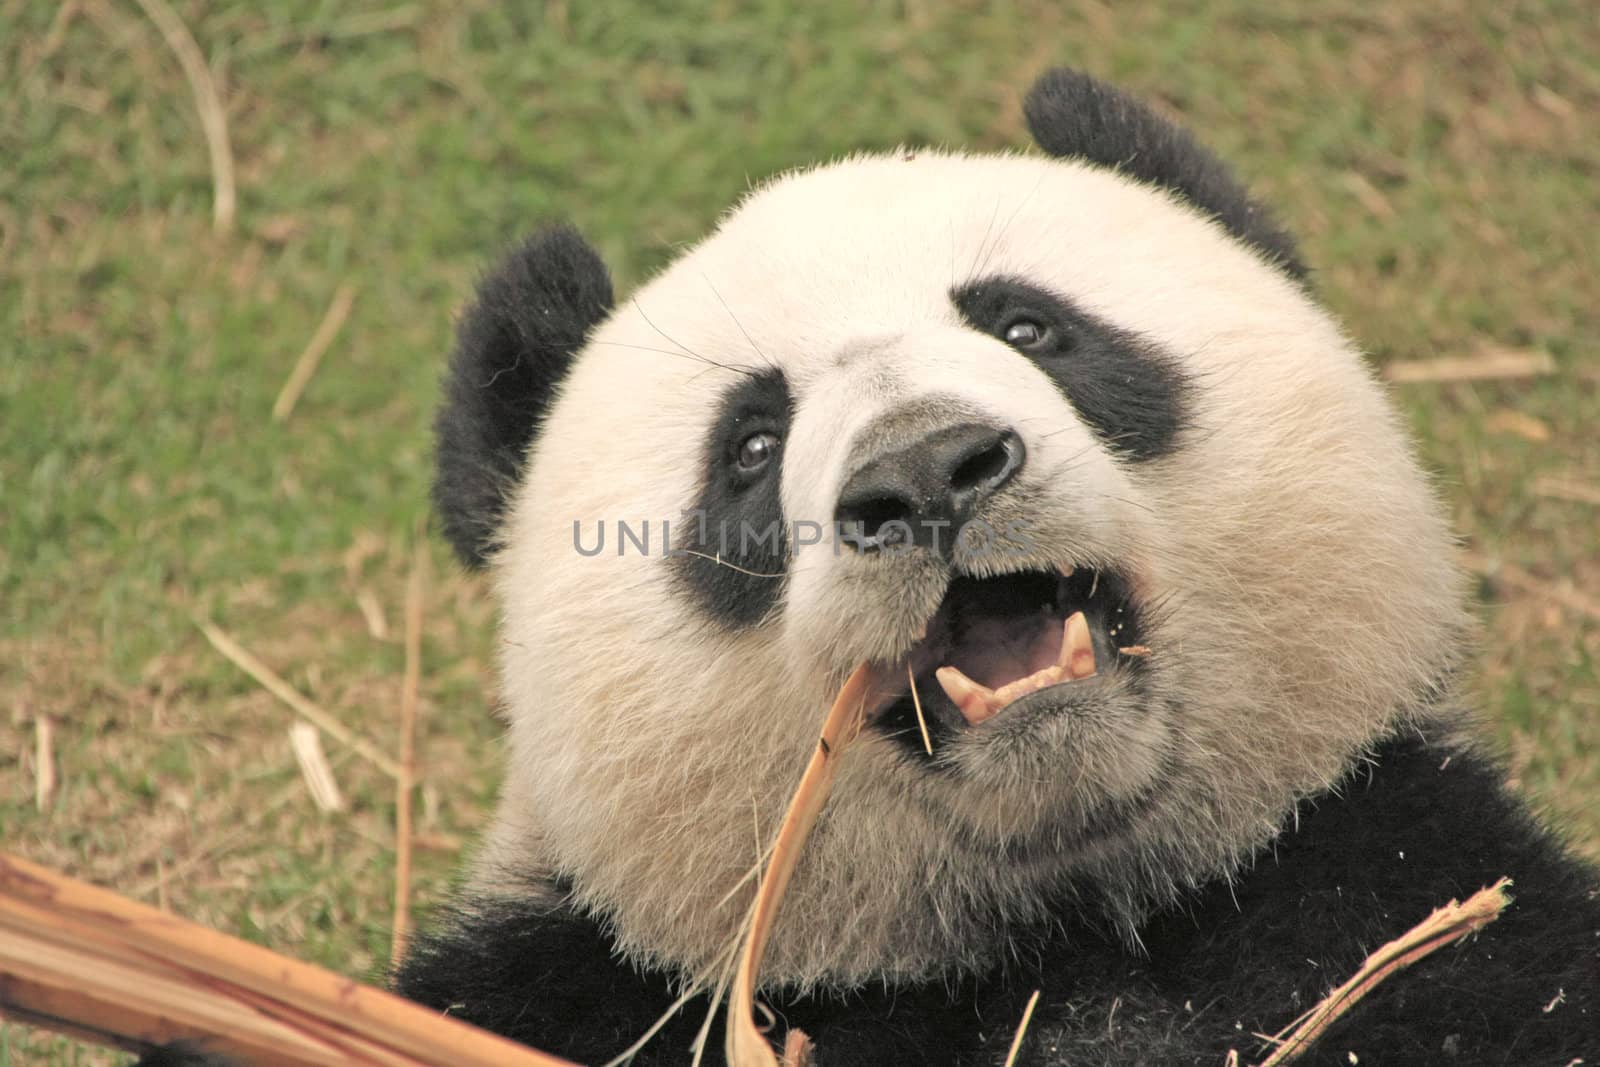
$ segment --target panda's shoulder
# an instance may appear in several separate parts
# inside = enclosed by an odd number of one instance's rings
[[[1040,1063],[1141,1062],[1219,1062],[1235,1047],[1247,1063],[1261,1051],[1252,1035],[1277,1033],[1358,971],[1370,953],[1407,933],[1439,907],[1510,877],[1510,903],[1495,921],[1470,938],[1440,948],[1378,986],[1317,1041],[1310,1062],[1420,1062],[1456,1055],[1475,1063],[1513,1046],[1534,1057],[1575,1055],[1600,1027],[1600,871],[1568,853],[1504,786],[1505,771],[1493,754],[1410,735],[1381,744],[1334,791],[1303,803],[1290,825],[1235,881],[1210,886],[1159,914],[1137,930],[1138,952],[1123,954],[1107,941],[1060,945],[1044,960],[1036,981],[1048,991],[1031,1046]]]

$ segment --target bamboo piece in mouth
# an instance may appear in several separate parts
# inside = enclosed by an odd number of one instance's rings
[[[830,794],[840,757],[860,732],[867,716],[888,698],[876,671],[865,662],[848,677],[824,720],[818,742],[783,819],[770,860],[758,889],[751,922],[732,988],[724,1049],[730,1067],[780,1067],[780,1062],[753,1019],[753,1004],[757,977],[764,950],[785,891],[806,840]],[[790,1042],[782,1067],[799,1067],[809,1043],[802,1038]]]

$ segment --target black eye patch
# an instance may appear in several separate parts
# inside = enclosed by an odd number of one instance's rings
[[[674,564],[681,580],[711,618],[732,630],[756,625],[771,610],[783,590],[788,548],[780,497],[783,451],[792,414],[792,398],[781,372],[773,371],[747,376],[723,394],[707,438],[700,495],[673,524]]]
[[[1170,453],[1186,423],[1186,407],[1192,384],[1170,357],[1150,341],[1087,314],[1062,297],[1020,279],[1001,277],[969,283],[951,291],[951,301],[969,326],[1008,343],[1039,365],[1052,379],[1083,420],[1110,449],[1131,460],[1146,461]]]

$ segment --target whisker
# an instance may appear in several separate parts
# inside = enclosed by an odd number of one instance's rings
[[[702,273],[702,277],[710,288],[718,301],[738,328],[757,355],[771,368],[776,369],[776,365],[765,354],[748,332],[723,298],[708,276]]]
[[[1021,198],[997,231],[994,228],[995,217],[991,216],[990,223],[983,242],[980,246],[980,257],[975,262],[973,270],[968,276],[968,282],[977,277],[987,269],[989,262],[998,250],[1003,239],[1022,210],[1037,193],[1043,182],[1047,172],[1041,172],[1028,194]],[[997,197],[995,207],[995,216],[998,213],[999,200]]]
[[[966,277],[967,282],[973,280],[987,261],[986,249],[998,218],[998,213],[1000,205],[1000,198],[996,196],[990,218],[976,252],[973,264]]]
[[[710,561],[718,565],[746,575],[760,578],[779,579],[786,577],[786,573],[767,573],[750,570],[724,560],[718,555],[709,554],[689,549],[676,549],[675,554],[692,556]]]
[[[695,359],[704,361],[703,357],[700,357],[675,350],[663,349],[657,347],[614,341],[603,341],[595,340],[589,344],[624,348],[655,353],[677,357]]]
[[[692,350],[661,329],[643,310],[636,297],[631,301],[634,308],[650,327],[672,344],[678,347],[686,357],[697,359],[709,365],[754,377],[758,373],[747,367],[721,363]]]

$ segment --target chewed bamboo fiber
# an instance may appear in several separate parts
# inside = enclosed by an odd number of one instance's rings
[[[732,987],[725,1044],[729,1067],[779,1067],[779,1061],[753,1019],[753,1000],[761,959],[785,891],[806,840],[830,794],[840,756],[860,732],[877,677],[865,663],[849,676],[825,718],[817,744],[781,825],[773,852],[759,887],[751,925]],[[809,1043],[795,1031],[787,1044],[783,1067],[800,1067]]]

